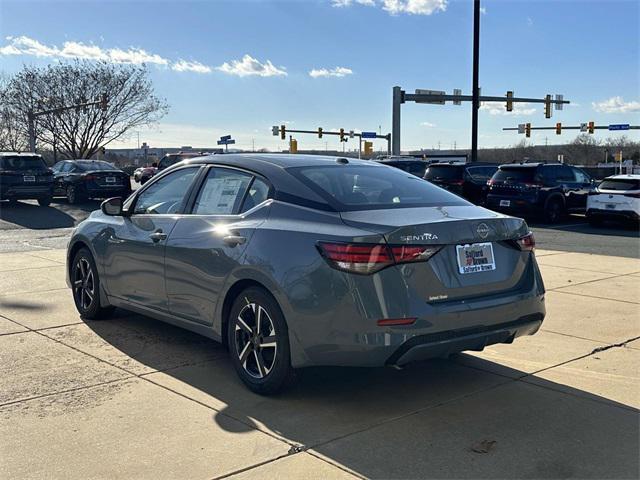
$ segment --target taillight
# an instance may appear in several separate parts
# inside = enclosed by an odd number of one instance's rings
[[[97,177],[93,175],[86,175],[84,178],[85,181],[91,181],[96,180]]]
[[[535,239],[533,233],[529,232],[528,234],[516,240],[516,242],[519,248],[524,251],[533,251],[535,248]]]
[[[488,181],[487,179],[486,185],[488,186],[492,186],[494,184],[494,180],[493,179],[489,179]]]
[[[425,261],[440,250],[441,246],[421,246],[399,245],[389,246],[385,244],[364,244],[358,243],[352,244],[319,242],[318,247],[321,254],[333,268],[344,271],[361,274],[369,274],[374,273],[394,264]]]
[[[448,183],[451,185],[462,186],[464,183],[464,181],[462,180],[454,180]]]

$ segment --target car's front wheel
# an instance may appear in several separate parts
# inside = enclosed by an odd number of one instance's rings
[[[563,217],[565,213],[564,211],[564,207],[561,200],[555,199],[551,199],[546,205],[544,213],[544,217],[546,222],[552,224],[558,223]]]
[[[230,355],[236,372],[248,388],[258,394],[267,395],[276,393],[291,383],[294,377],[294,370],[291,366],[287,323],[275,299],[262,288],[252,287],[243,291],[235,300],[228,319],[227,338]]]
[[[108,317],[113,312],[114,308],[110,306],[105,307],[101,305],[100,296],[100,281],[95,262],[91,253],[88,249],[82,248],[76,254],[74,258],[70,273],[74,303],[81,317],[88,319],[96,319]]]

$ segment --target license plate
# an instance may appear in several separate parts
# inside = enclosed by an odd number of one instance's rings
[[[456,246],[456,253],[459,273],[464,274],[491,271],[496,269],[492,244],[490,241],[483,243],[479,243]]]
[[[106,182],[109,183],[115,183],[116,179],[115,177],[106,177]]]
[[[509,201],[511,200],[500,200],[500,206],[503,207],[509,207],[511,202]]]
[[[26,182],[35,182],[35,176],[23,176],[23,181]]]
[[[616,208],[616,204],[606,204],[605,207],[607,209],[614,209]]]

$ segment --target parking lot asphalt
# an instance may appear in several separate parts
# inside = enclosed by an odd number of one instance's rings
[[[539,250],[537,256],[547,288],[547,317],[539,334],[478,352],[411,365],[402,370],[319,368],[306,370],[291,390],[271,399],[252,394],[238,381],[224,349],[213,341],[153,320],[118,310],[111,320],[83,321],[77,314],[69,291],[64,284],[64,250],[40,248],[0,255],[0,478],[134,478],[138,479],[291,478],[639,478],[640,426],[640,259],[569,252]]]

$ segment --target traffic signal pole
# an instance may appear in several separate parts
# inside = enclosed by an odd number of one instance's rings
[[[361,158],[362,144],[362,133],[352,132],[351,131],[347,132],[342,128],[342,132],[338,131],[336,132],[319,129],[317,130],[309,130],[289,129],[282,125],[280,127],[276,126],[272,126],[272,132],[274,136],[282,135],[288,133],[312,134],[317,135],[321,138],[325,135],[341,136],[341,141],[346,141],[347,138],[358,138],[359,144],[358,152],[359,152],[358,158]],[[375,139],[383,139],[387,141],[387,150],[388,154],[391,154],[391,144],[392,134],[380,135],[382,134],[375,134]],[[373,136],[364,138],[373,138]],[[343,146],[343,152],[344,150],[344,144]]]
[[[472,97],[472,116],[471,149],[471,162],[477,162],[478,135],[478,116],[480,104],[479,103],[479,56],[480,24],[480,0],[474,0],[474,28],[473,51],[473,74]]]

